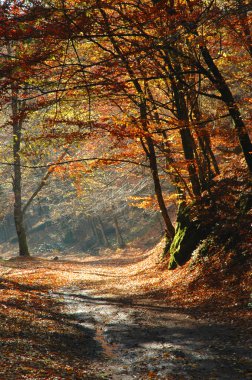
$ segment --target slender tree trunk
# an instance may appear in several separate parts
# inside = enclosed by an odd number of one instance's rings
[[[183,85],[180,84],[179,80],[179,76],[182,71],[180,65],[176,64],[174,68],[167,52],[166,61],[170,70],[170,79],[176,107],[178,120],[183,124],[180,129],[180,133],[184,155],[187,165],[190,180],[192,187],[193,192],[195,196],[199,196],[201,192],[200,182],[198,177],[197,170],[195,164],[195,150],[196,144],[194,140],[193,136],[189,127],[189,121],[188,110],[185,98]]]
[[[175,230],[171,222],[164,200],[160,181],[159,176],[156,158],[155,149],[152,140],[153,139],[147,138],[147,144],[149,152],[149,162],[154,184],[155,192],[161,213],[165,223],[167,235],[171,238],[173,238],[175,234]]]
[[[196,126],[195,131],[199,144],[202,155],[203,162],[201,166],[203,171],[202,176],[203,185],[206,181],[206,186],[213,176],[215,174],[220,174],[219,167],[211,147],[211,142],[209,133],[204,129],[204,127],[199,130]],[[188,97],[191,108],[191,119],[194,124],[195,120],[197,124],[202,120],[202,116],[197,95],[197,92],[195,84],[195,78],[193,78],[194,82],[191,86],[192,90],[190,92]],[[213,174],[211,166],[213,166],[214,172]]]
[[[215,156],[212,149],[211,144],[211,142],[209,134],[207,131],[203,130],[200,134],[200,141],[201,147],[203,154],[205,154],[206,159],[210,161],[210,164],[212,164],[215,174],[218,175],[220,174],[220,170]]]
[[[182,189],[180,183],[180,177],[178,176],[178,172],[174,169],[174,165],[175,163],[173,158],[171,152],[170,146],[168,142],[167,135],[166,131],[162,130],[162,128],[160,128],[160,132],[163,138],[162,147],[162,151],[165,152],[166,156],[166,169],[169,174],[172,183],[176,189],[177,191],[178,196],[178,200],[184,199],[185,198],[185,194]],[[146,85],[147,93],[150,100],[151,100],[154,111],[154,118],[157,124],[161,127],[160,119],[159,116],[157,108],[155,104],[155,101],[150,88],[147,81]],[[144,72],[141,72],[142,76],[144,76]]]
[[[152,176],[154,185],[155,192],[159,207],[166,227],[166,233],[169,238],[173,238],[175,234],[175,230],[170,219],[165,203],[163,196],[161,184],[160,182],[158,168],[155,149],[153,141],[151,137],[147,135],[145,139],[147,147],[145,145],[142,140],[142,144],[147,157],[148,158]],[[146,105],[144,101],[140,106],[140,111],[143,127],[146,132],[148,131],[146,123],[147,123],[147,118]]]
[[[106,235],[103,223],[100,217],[101,216],[98,216],[99,226],[100,224],[102,236],[105,247],[110,247],[110,244]]]
[[[178,120],[183,124],[180,130],[180,134],[181,138],[184,155],[186,162],[193,193],[196,196],[200,196],[201,192],[201,188],[195,164],[195,148],[196,144],[195,143],[194,138],[189,127],[189,120],[187,104],[186,105],[184,86],[180,82],[180,76],[183,71],[178,61],[177,56],[172,53],[169,49],[165,49],[165,54],[164,58],[170,72],[169,77],[171,83],[171,87],[173,92],[175,105],[176,107]],[[170,1],[170,9],[174,8],[174,1]],[[152,3],[156,4],[160,2],[160,0],[153,0]]]
[[[194,163],[195,157],[191,132],[187,126],[186,128],[182,128],[180,131],[181,138],[184,154],[185,159],[186,159],[189,176],[192,187],[193,192],[195,196],[199,196],[201,192],[199,179],[198,177],[196,168]]]
[[[19,250],[19,256],[30,256],[27,241],[26,233],[24,223],[22,208],[22,178],[21,167],[20,150],[22,131],[22,121],[18,114],[18,102],[17,91],[13,87],[12,92],[12,98],[13,138],[13,156],[14,164],[13,181],[14,203],[14,218],[16,230],[18,238]]]
[[[93,235],[95,238],[97,242],[97,243],[101,245],[102,243],[102,242],[98,233],[94,218],[90,218],[90,223]]]
[[[234,99],[230,89],[215,63],[206,47],[202,47],[201,50],[204,60],[213,76],[214,77],[212,81],[220,93],[224,102],[229,110],[229,113],[234,123],[234,127],[236,131],[238,139],[246,161],[248,167],[251,173],[252,171],[252,144],[249,135],[247,131],[238,107]]]
[[[121,233],[117,217],[114,215],[113,217],[115,229],[116,231],[117,242],[119,247],[121,248],[125,247],[125,243]]]

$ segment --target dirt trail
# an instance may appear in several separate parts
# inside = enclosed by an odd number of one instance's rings
[[[76,324],[87,330],[92,341],[91,348],[96,341],[96,352],[103,357],[100,364],[102,369],[106,371],[108,379],[118,380],[149,379],[224,379],[249,379],[251,375],[249,363],[248,341],[244,342],[244,334],[236,327],[228,325],[212,323],[208,321],[200,321],[183,313],[178,313],[167,307],[156,306],[149,301],[136,303],[114,298],[93,295],[91,291],[81,291],[76,288],[65,288],[52,295],[63,299],[62,311]]]
[[[3,264],[2,275],[21,290],[26,292],[41,291],[53,301],[49,304],[56,306],[50,309],[49,320],[59,321],[64,330],[64,324],[75,334],[62,336],[62,346],[60,340],[60,333],[57,334],[58,353],[64,347],[64,355],[78,356],[78,360],[89,361],[91,370],[95,369],[99,379],[120,380],[145,380],[149,379],[172,380],[226,380],[246,380],[252,377],[249,345],[251,345],[249,323],[242,324],[247,320],[247,300],[243,301],[243,306],[236,302],[238,297],[230,299],[230,281],[226,290],[221,282],[221,293],[218,288],[218,275],[214,277],[215,284],[210,282],[213,275],[209,275],[209,283],[205,279],[201,290],[200,285],[201,273],[187,267],[169,273],[156,264],[159,251],[141,252],[133,249],[114,254],[106,253],[98,257],[63,257],[56,261],[35,259],[34,261],[8,261]],[[72,375],[63,379],[82,379],[83,377]],[[30,313],[31,305],[28,299],[26,306]],[[71,344],[68,348],[65,344],[68,340]],[[32,380],[36,377],[24,377]],[[62,355],[62,362],[67,362]],[[82,333],[82,341],[78,338]],[[229,313],[223,313],[229,308]]]

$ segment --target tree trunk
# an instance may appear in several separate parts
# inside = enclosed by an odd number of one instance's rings
[[[155,151],[152,139],[147,137],[147,142],[149,153],[149,159],[150,167],[154,184],[155,193],[156,195],[159,206],[164,222],[165,222],[166,230],[167,235],[172,239],[175,233],[175,230],[170,219],[164,200],[160,181],[159,176],[157,164]]]
[[[160,134],[161,134],[163,138],[162,147],[162,151],[165,152],[166,156],[166,167],[168,174],[169,172],[170,179],[172,183],[176,189],[177,190],[178,200],[185,199],[185,194],[182,189],[180,183],[180,178],[178,174],[178,173],[174,167],[175,162],[172,156],[170,146],[168,142],[167,135],[166,131],[162,130],[162,128],[160,128]],[[154,111],[154,118],[157,124],[161,127],[160,119],[156,105],[155,106],[155,101],[150,88],[147,81],[146,86],[148,96],[151,100]],[[144,76],[144,72],[141,72],[142,76]]]
[[[209,160],[210,165],[212,164],[214,171],[216,175],[219,175],[220,173],[219,167],[215,156],[212,149],[211,145],[210,136],[208,132],[204,130],[198,134],[199,136],[202,152],[205,156],[207,160]]]
[[[14,203],[14,218],[16,230],[18,238],[19,250],[19,256],[29,256],[29,253],[25,228],[24,225],[23,215],[22,208],[22,176],[21,169],[20,150],[22,131],[22,121],[19,117],[18,112],[18,104],[17,91],[13,87],[12,92],[12,105],[13,145],[13,156],[14,164],[13,181]]]
[[[176,63],[174,68],[167,52],[166,58],[166,62],[170,70],[170,79],[176,107],[178,121],[182,123],[180,133],[184,155],[186,162],[190,180],[192,187],[193,192],[195,196],[199,196],[201,193],[200,181],[199,180],[195,163],[195,147],[196,145],[193,136],[189,127],[189,121],[188,110],[185,98],[183,85],[179,81],[179,76],[181,72],[181,67]]]
[[[186,159],[189,176],[192,187],[193,192],[195,196],[199,196],[201,192],[199,179],[198,177],[196,168],[194,162],[195,158],[193,145],[193,138],[190,129],[188,127],[180,129],[180,132],[182,143],[184,154],[185,159]]]
[[[119,247],[121,248],[125,247],[125,243],[121,233],[120,228],[118,222],[118,220],[116,216],[114,216],[113,219],[114,220],[114,224],[116,232],[117,242]]]
[[[105,247],[110,247],[110,244],[106,235],[103,223],[100,217],[98,215],[99,226],[100,224],[102,236]]]
[[[239,110],[239,109],[227,84],[224,78],[215,63],[206,47],[202,47],[201,50],[203,58],[214,78],[212,81],[220,93],[224,102],[229,110],[229,113],[234,123],[234,127],[236,131],[238,139],[246,161],[248,167],[250,172],[252,172],[252,144]]]
[[[90,218],[90,223],[93,235],[94,236],[96,241],[97,241],[98,245],[102,245],[102,242],[97,230],[97,229],[94,218]]]
[[[202,156],[203,161],[201,165],[202,178],[201,181],[204,189],[204,185],[208,187],[209,183],[214,175],[220,174],[219,167],[211,147],[211,141],[209,133],[202,126],[200,131],[196,125],[195,131],[199,144]],[[193,123],[199,124],[202,119],[202,116],[197,95],[197,92],[195,84],[195,78],[193,78],[194,83],[192,83],[191,87],[192,89],[189,94],[188,98],[191,106],[191,119]],[[213,166],[214,173],[213,171],[211,166]]]
[[[162,190],[161,184],[160,182],[158,169],[155,149],[153,141],[151,137],[147,135],[145,139],[146,140],[147,148],[144,143],[143,140],[141,140],[144,150],[148,159],[154,184],[155,193],[158,203],[165,225],[166,229],[166,233],[169,238],[172,239],[175,233],[175,230],[170,219],[164,200]],[[147,114],[146,105],[144,100],[140,106],[140,113],[142,121],[144,131],[148,132],[147,123]]]

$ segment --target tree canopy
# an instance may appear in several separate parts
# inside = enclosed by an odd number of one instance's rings
[[[21,1],[0,1],[0,39],[1,43],[0,60],[0,86],[2,118],[1,133],[12,147],[12,154],[6,154],[6,142],[1,144],[2,155],[1,166],[13,166],[14,217],[20,244],[20,255],[29,255],[23,220],[27,208],[45,185],[53,173],[68,170],[77,183],[80,177],[109,166],[115,171],[129,165],[149,168],[149,174],[152,179],[157,203],[164,221],[167,238],[171,243],[176,232],[167,209],[167,197],[164,182],[170,183],[176,195],[178,205],[200,200],[206,191],[211,199],[211,190],[216,178],[229,165],[222,152],[238,152],[248,172],[252,171],[251,117],[249,112],[251,102],[249,65],[251,54],[250,6],[247,0],[220,1],[200,0],[141,1],[133,0],[125,2],[96,0],[86,1]],[[41,171],[41,181],[24,197],[25,187],[22,180],[28,171]]]

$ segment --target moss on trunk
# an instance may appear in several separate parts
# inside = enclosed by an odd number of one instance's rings
[[[191,257],[192,253],[202,239],[204,239],[206,235],[206,230],[200,220],[191,217],[190,213],[191,209],[191,206],[186,206],[182,203],[179,208],[178,212],[176,228],[174,237],[169,250],[170,254],[170,258],[168,268],[173,269],[186,263]]]

